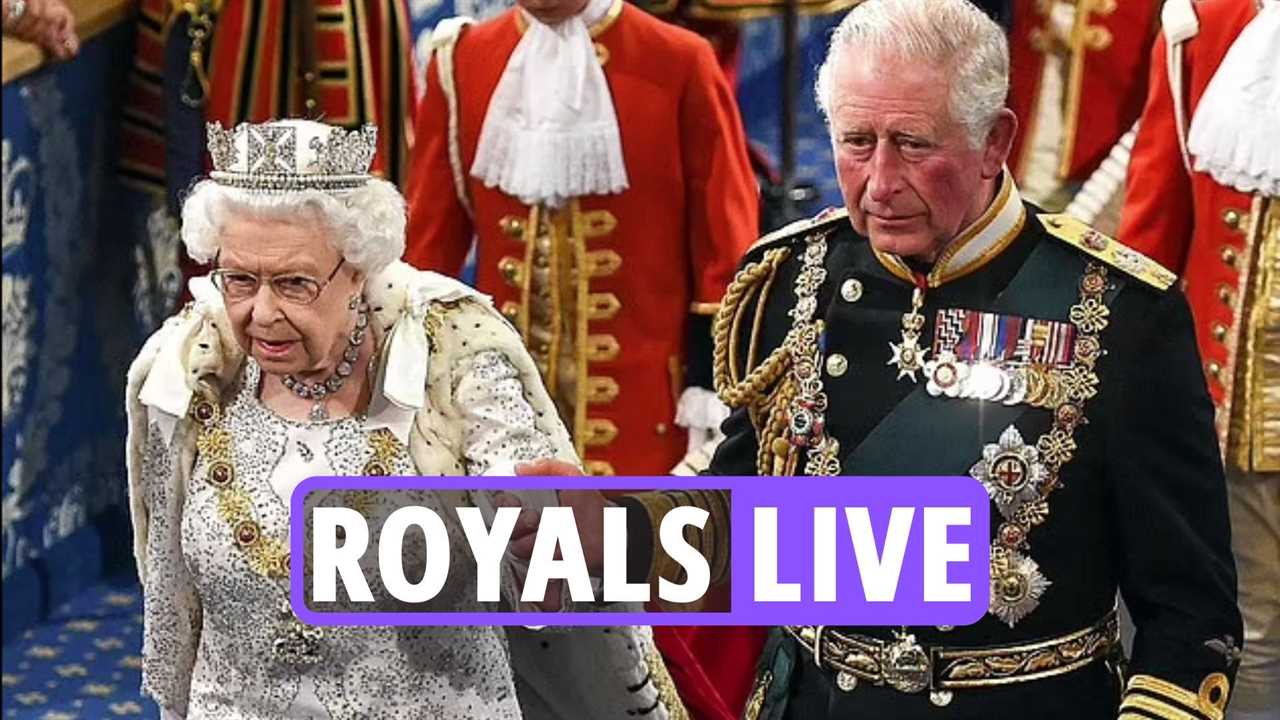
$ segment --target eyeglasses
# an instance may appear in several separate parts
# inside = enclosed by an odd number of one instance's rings
[[[306,275],[294,273],[286,273],[263,278],[256,274],[241,270],[225,268],[214,269],[211,274],[212,281],[228,301],[241,301],[255,296],[264,280],[268,283],[273,293],[284,301],[298,305],[310,305],[317,300],[345,262],[344,257],[324,281],[320,281]]]

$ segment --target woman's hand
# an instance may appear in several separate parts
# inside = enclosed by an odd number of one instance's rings
[[[559,506],[572,509],[588,572],[593,576],[601,577],[603,565],[603,508],[615,505],[598,490],[562,490],[558,492]],[[530,508],[523,508],[514,528],[509,546],[511,554],[527,562],[531,557],[541,517]],[[496,504],[519,506],[519,502],[513,498],[507,499],[500,495]]]
[[[546,458],[538,460],[519,463],[515,465],[516,474],[522,476],[583,476],[584,474],[576,465],[563,461],[551,458]]]

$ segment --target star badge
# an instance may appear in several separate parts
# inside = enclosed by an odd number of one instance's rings
[[[892,355],[886,365],[898,367],[897,381],[907,376],[913,383],[919,381],[915,374],[923,368],[925,357],[930,349],[920,349],[913,338],[904,338],[901,344],[889,343]]]

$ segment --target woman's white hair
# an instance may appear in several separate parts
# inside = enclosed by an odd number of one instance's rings
[[[215,257],[220,247],[221,228],[229,216],[239,216],[254,220],[286,221],[315,227],[325,234],[326,239],[350,264],[367,274],[376,273],[401,257],[405,248],[405,205],[403,197],[391,182],[371,177],[362,187],[339,194],[310,190],[274,194],[250,192],[221,185],[209,178],[196,184],[183,204],[181,236],[189,255],[198,262],[208,263]]]
[[[950,108],[953,118],[964,126],[974,147],[980,146],[1005,103],[1009,84],[1009,51],[1004,29],[969,0],[867,0],[851,10],[833,33],[826,57],[819,70],[815,89],[818,103],[829,120],[833,98],[832,77],[834,64],[849,51],[858,51],[872,63],[879,57],[925,63],[945,70],[950,78]]]

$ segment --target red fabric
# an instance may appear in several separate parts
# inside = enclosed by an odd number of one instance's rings
[[[718,302],[742,255],[757,234],[757,193],[736,102],[707,42],[626,4],[618,20],[595,39],[610,53],[604,69],[617,112],[630,188],[621,195],[583,197],[579,202],[583,211],[608,210],[618,221],[610,235],[589,239],[588,250],[613,250],[623,258],[618,273],[589,279],[589,293],[613,292],[621,302],[621,311],[611,319],[590,321],[589,334],[613,336],[621,350],[615,359],[589,363],[588,377],[611,377],[621,388],[615,401],[588,406],[588,418],[605,418],[620,430],[611,444],[586,448],[584,461],[607,461],[620,476],[665,473],[683,456],[687,439],[673,426],[675,403],[684,386],[670,367],[683,364],[689,304]],[[528,207],[466,175],[466,186],[476,217],[474,224],[457,199],[448,154],[447,108],[433,59],[415,128],[416,145],[407,191],[409,206],[408,261],[420,267],[457,275],[475,234],[478,288],[493,296],[497,306],[520,302],[520,288],[509,284],[497,267],[504,257],[523,262],[523,244],[500,231],[503,217],[528,218]],[[519,37],[515,10],[464,30],[455,51],[462,167],[470,170],[489,98]]]
[[[1111,3],[1114,9],[1104,13],[1105,3],[1076,3],[1077,27],[1087,28],[1075,45],[1080,64],[1078,72],[1068,72],[1064,88],[1065,113],[1063,147],[1068,156],[1063,179],[1086,180],[1139,115],[1145,93],[1146,69],[1158,21],[1160,0],[1125,0]],[[1033,133],[1044,64],[1045,48],[1051,46],[1047,10],[1052,4],[1036,0],[1015,0],[1010,45],[1011,60],[1009,105],[1021,122],[1011,155],[1015,175],[1022,174],[1027,140]],[[1077,102],[1071,103],[1073,83],[1078,84]],[[1093,46],[1091,38],[1096,39],[1100,47]]]
[[[1036,0],[1013,0],[1013,23],[1009,38],[1010,62],[1010,87],[1007,104],[1017,117],[1019,125],[1011,151],[1009,163],[1015,176],[1021,176],[1023,169],[1024,141],[1034,133],[1035,114],[1044,66],[1044,53],[1036,48],[1033,37],[1044,32],[1045,19]]]
[[[1228,345],[1214,337],[1212,330],[1215,323],[1231,329],[1235,323],[1232,307],[1218,296],[1223,287],[1239,298],[1241,277],[1236,265],[1225,263],[1221,255],[1226,247],[1243,253],[1245,221],[1234,229],[1223,220],[1227,211],[1235,210],[1242,218],[1250,212],[1251,196],[1221,185],[1204,173],[1186,171],[1180,150],[1168,74],[1166,43],[1162,35],[1154,45],[1150,73],[1150,89],[1129,166],[1126,193],[1118,236],[1120,240],[1181,274],[1194,317],[1202,359],[1229,368]],[[1183,44],[1183,85],[1188,126],[1201,96],[1235,38],[1256,13],[1252,0],[1204,0],[1195,4],[1201,32]],[[1210,375],[1209,388],[1216,404],[1224,400],[1224,386]]]
[[[767,636],[767,627],[706,626],[654,627],[655,639],[689,712],[695,720],[737,720],[741,715],[754,679],[754,671]]]
[[[263,0],[227,0],[215,18],[215,30],[206,49],[209,90],[204,117],[228,127],[241,122],[260,122],[288,117],[318,117],[328,123],[354,128],[370,122],[379,126],[379,147],[372,168],[399,182],[407,156],[414,83],[410,53],[409,22],[404,0],[387,3],[377,0],[320,0],[317,4],[317,62],[325,68],[341,68],[345,74],[341,79],[322,78],[317,94],[318,106],[309,114],[304,104],[301,79],[286,74],[296,72],[296,42],[289,46],[291,54],[285,58],[287,4]],[[130,179],[160,193],[164,187],[165,120],[162,81],[165,47],[172,17],[171,3],[160,0],[144,0],[140,8],[138,39],[134,71],[128,76],[121,164]]]

